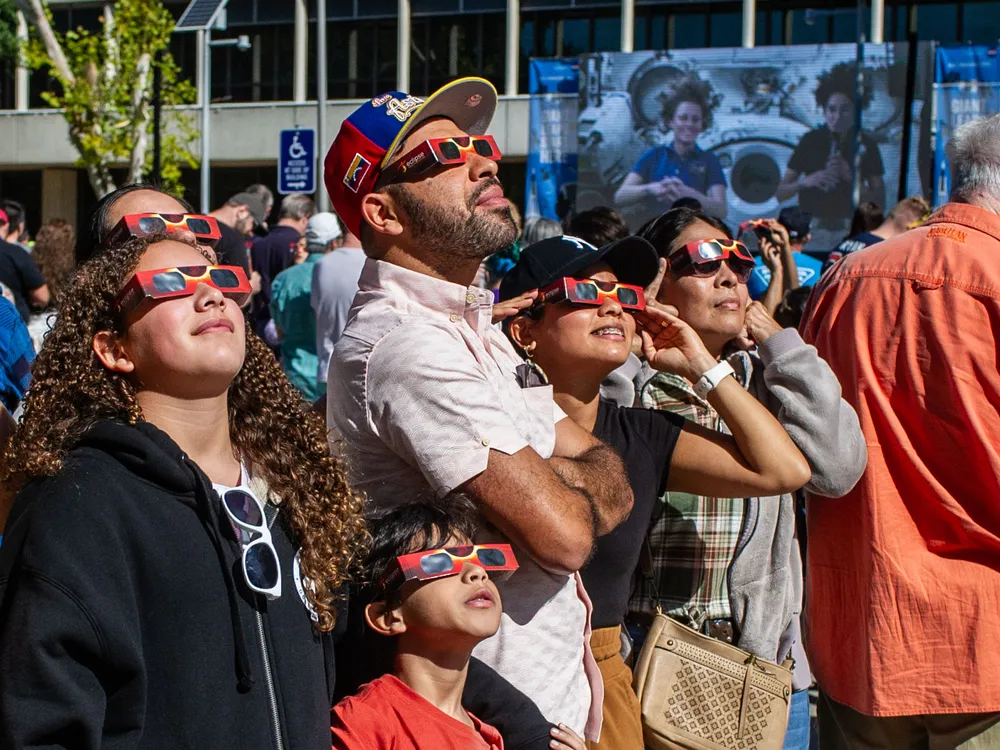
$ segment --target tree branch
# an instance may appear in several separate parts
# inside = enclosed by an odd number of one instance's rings
[[[27,19],[36,26],[54,68],[60,78],[65,82],[66,86],[71,86],[76,80],[70,68],[61,46],[50,24],[41,0],[16,0],[18,6],[25,14]]]
[[[147,93],[151,60],[151,53],[145,52],[140,57],[136,65],[135,78],[132,94],[132,125],[134,136],[128,182],[133,183],[141,181],[145,165],[145,159],[148,141],[148,133],[151,114],[148,104],[149,100]]]

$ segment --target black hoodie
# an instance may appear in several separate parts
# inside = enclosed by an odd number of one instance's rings
[[[333,678],[332,647],[315,630],[293,579],[294,544],[282,518],[270,504],[267,512],[282,571],[282,596],[272,602],[249,591],[244,581],[235,534],[207,477],[166,434],[147,422],[134,427],[107,420],[96,425],[67,457],[59,475],[30,483],[17,497],[0,548],[0,747],[265,749],[330,748],[329,712]]]

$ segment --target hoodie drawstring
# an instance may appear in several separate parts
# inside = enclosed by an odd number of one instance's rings
[[[213,492],[198,467],[185,458],[185,462],[194,473],[197,479],[196,495],[199,508],[202,512],[203,522],[215,547],[224,576],[230,608],[232,632],[235,646],[236,667],[239,691],[244,693],[250,690],[255,682],[251,667],[240,610],[238,594],[232,572],[232,565],[227,554],[230,545],[222,536],[219,528],[221,519],[218,510],[218,503],[213,501]]]

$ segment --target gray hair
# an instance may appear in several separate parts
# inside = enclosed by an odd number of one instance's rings
[[[265,208],[269,213],[274,204],[274,196],[271,190],[266,185],[257,183],[249,186],[244,192],[257,196],[263,203]]]
[[[298,193],[294,193],[284,197],[281,203],[279,219],[301,219],[310,217],[315,214],[315,205],[312,199],[307,195]]]
[[[558,221],[542,217],[537,217],[527,221],[524,226],[521,245],[523,247],[527,247],[544,239],[556,236],[561,236],[564,232]]]
[[[978,196],[989,195],[1000,199],[1000,114],[968,122],[957,129],[947,145],[947,153],[951,168],[952,180],[951,201],[971,202]]]

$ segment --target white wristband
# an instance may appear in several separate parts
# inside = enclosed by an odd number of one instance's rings
[[[693,389],[695,393],[699,398],[704,399],[712,391],[727,377],[735,374],[731,365],[727,361],[722,361],[717,364],[704,373],[698,381],[694,384]]]

